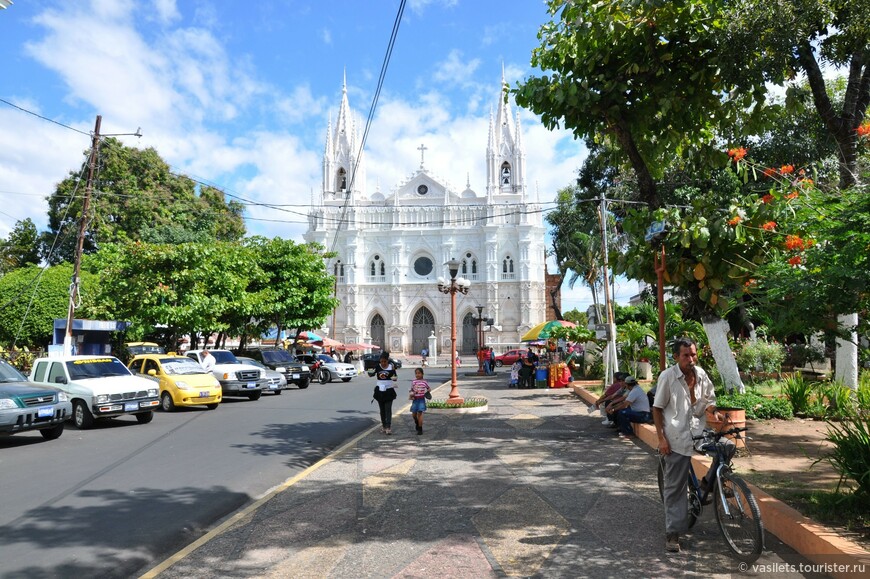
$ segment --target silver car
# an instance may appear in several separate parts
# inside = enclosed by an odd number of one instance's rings
[[[322,362],[321,370],[321,383],[331,382],[334,377],[340,378],[343,382],[347,382],[357,375],[357,368],[351,364],[340,362],[328,355],[324,354],[320,354],[316,357]]]
[[[258,367],[263,371],[269,384],[263,386],[263,392],[270,392],[279,396],[283,389],[287,388],[287,380],[283,373],[277,371],[269,368],[259,361],[253,358],[248,357],[236,356],[237,360],[242,363]]]

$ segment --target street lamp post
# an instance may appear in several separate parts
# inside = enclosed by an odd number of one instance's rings
[[[459,270],[460,262],[454,258],[445,263],[448,267],[450,275],[450,281],[446,280],[442,277],[438,277],[438,290],[442,293],[451,295],[451,388],[447,402],[448,405],[460,405],[465,401],[459,394],[457,381],[456,352],[456,293],[467,294],[470,287],[470,281],[466,279],[456,277]]]

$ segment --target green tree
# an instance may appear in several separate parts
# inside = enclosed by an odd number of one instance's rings
[[[31,218],[21,221],[17,221],[13,229],[0,249],[0,274],[28,265],[35,265],[39,263],[39,252],[37,243],[38,235],[36,227]]]
[[[43,269],[33,264],[19,268],[5,275],[0,278],[0,342],[10,345],[33,347],[44,347],[52,341],[54,319],[66,319],[69,305],[69,287],[73,268],[69,263]],[[97,280],[87,272],[81,272],[81,294],[85,300],[89,301],[96,287]]]
[[[548,0],[549,11],[554,20],[542,26],[538,35],[542,45],[533,51],[531,63],[546,74],[524,80],[515,91],[517,103],[539,114],[550,129],[563,124],[577,136],[616,145],[635,172],[640,200],[655,208],[661,205],[657,182],[677,159],[686,164],[707,164],[722,157],[715,144],[716,132],[750,107],[759,110],[765,96],[764,79],[751,68],[733,66],[733,46],[729,46],[722,2],[700,0],[679,0],[671,2],[600,2],[592,0]]]
[[[125,146],[112,137],[105,139],[99,148],[96,179],[90,207],[89,221],[83,245],[84,253],[91,253],[106,243],[137,241],[168,243],[235,241],[244,236],[243,206],[236,201],[226,202],[222,192],[210,186],[201,186],[187,177],[175,175],[153,148],[141,150]],[[85,185],[80,178],[83,172],[71,174],[60,183],[49,199],[49,230],[41,235],[41,255],[49,262],[72,261],[75,251]]]

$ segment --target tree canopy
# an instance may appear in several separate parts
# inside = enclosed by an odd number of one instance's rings
[[[190,178],[174,174],[153,148],[142,150],[125,146],[116,139],[109,137],[104,140],[99,148],[97,163],[98,168],[91,201],[89,220],[83,247],[84,253],[92,253],[105,243],[140,241],[155,243],[171,243],[233,241],[241,239],[245,232],[242,204],[236,201],[226,202],[222,191],[212,187],[198,184]],[[73,260],[85,189],[81,172],[73,172],[57,186],[55,192],[49,197],[48,231],[41,234],[41,255],[50,263]]]

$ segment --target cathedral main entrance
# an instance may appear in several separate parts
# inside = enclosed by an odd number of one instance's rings
[[[380,347],[382,351],[386,351],[385,326],[383,317],[379,314],[375,314],[372,319],[370,325],[371,343]]]
[[[477,330],[477,326],[475,324],[475,316],[469,312],[464,317],[462,323],[462,331],[460,351],[464,355],[475,354],[479,350]]]
[[[411,354],[420,354],[423,348],[429,349],[428,339],[435,328],[435,322],[434,317],[430,310],[423,305],[415,314],[413,318]]]

